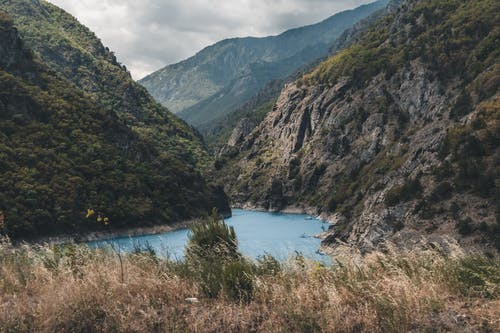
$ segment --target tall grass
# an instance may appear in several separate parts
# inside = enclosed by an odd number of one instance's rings
[[[500,280],[500,260],[476,256],[448,259],[434,252],[416,253],[371,254],[356,264],[344,262],[329,268],[299,257],[282,264],[269,257],[251,263],[252,295],[249,302],[238,302],[223,292],[210,299],[202,292],[193,267],[183,262],[173,262],[159,258],[151,251],[136,251],[130,254],[118,254],[111,250],[92,250],[84,246],[24,246],[15,248],[5,241],[0,246],[0,332],[422,332],[463,331],[494,332],[500,330]],[[189,297],[199,297],[199,303],[189,303],[184,300]],[[231,273],[239,276],[240,269],[232,266]]]

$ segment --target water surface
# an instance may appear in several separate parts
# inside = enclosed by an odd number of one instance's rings
[[[233,216],[225,220],[227,224],[234,227],[237,236],[239,248],[244,255],[254,258],[268,253],[281,260],[285,260],[296,254],[300,253],[306,257],[328,263],[329,257],[318,253],[320,240],[313,237],[328,228],[328,223],[303,214],[293,214],[260,212],[238,209],[233,209]],[[103,241],[95,241],[87,243],[92,247],[102,247],[111,245],[125,252],[133,251],[135,247],[149,244],[160,256],[168,256],[173,259],[182,259],[188,239],[188,229],[184,229],[160,234],[116,238]]]

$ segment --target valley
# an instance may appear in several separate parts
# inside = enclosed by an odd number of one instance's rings
[[[500,330],[500,42],[500,3],[495,0],[381,0],[334,14],[321,21],[266,37],[226,38],[175,64],[168,65],[136,82],[128,69],[92,30],[66,11],[46,0],[0,0],[0,332],[495,332]],[[153,8],[178,9],[175,2],[124,3],[117,6],[107,2],[94,13],[119,16],[128,13],[127,28],[161,29],[157,22],[139,17]],[[193,22],[182,22],[182,29],[205,36]],[[228,8],[219,23],[235,24]],[[134,34],[124,27],[123,46]],[[170,16],[169,31],[180,22]]]

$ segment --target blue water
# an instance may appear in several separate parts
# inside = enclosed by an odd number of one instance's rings
[[[270,254],[280,260],[285,260],[299,253],[310,259],[318,260],[325,263],[329,262],[330,258],[317,252],[321,241],[313,236],[329,228],[327,223],[302,214],[292,214],[259,212],[237,209],[233,209],[233,216],[225,220],[227,224],[234,227],[237,236],[239,248],[244,255],[254,258],[266,254]],[[102,241],[95,241],[87,243],[91,247],[104,247],[112,245],[124,252],[130,252],[136,247],[148,244],[153,247],[157,254],[174,259],[182,259],[185,246],[188,240],[188,229],[183,229],[161,234],[118,238]]]

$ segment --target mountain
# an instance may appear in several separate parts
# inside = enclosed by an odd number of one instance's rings
[[[31,39],[27,43],[19,36],[24,31],[33,38],[43,30],[44,23],[30,16],[42,12],[48,21],[65,25],[57,14],[63,15],[66,19],[70,16],[46,2],[31,1],[2,1],[0,9],[16,13],[12,17],[0,11],[0,210],[3,216],[3,231],[13,238],[37,237],[50,234],[73,233],[170,223],[203,215],[215,207],[225,213],[229,210],[226,197],[221,189],[208,184],[197,170],[194,156],[189,156],[189,152],[178,154],[175,149],[166,149],[170,145],[192,146],[203,150],[192,130],[165,109],[153,102],[151,97],[139,86],[125,81],[128,75],[112,58],[105,60],[110,53],[106,50],[98,65],[109,69],[109,76],[100,78],[103,72],[96,71],[94,81],[103,84],[89,93],[81,87],[82,81],[68,81],[65,72],[58,71],[57,62],[45,62],[30,46],[43,45],[43,40]],[[56,34],[42,49],[53,57],[70,58],[74,53],[69,45],[60,49],[55,46],[80,37],[71,35],[71,30],[64,30],[65,40],[58,40]],[[85,71],[88,59],[92,59],[82,38],[78,45],[85,56],[78,71]],[[131,95],[118,98],[121,86],[106,85],[107,80],[124,84]],[[125,106],[129,101],[135,104],[134,113],[127,118]],[[155,129],[171,129],[156,140],[153,136]],[[73,24],[70,28],[88,33],[88,29]],[[154,116],[159,127],[148,127]],[[93,209],[96,214],[86,217],[88,209]],[[108,103],[116,103],[116,112]],[[99,43],[94,48],[102,50]],[[107,93],[111,100],[104,100]],[[89,79],[88,87],[94,83]],[[122,74],[115,77],[112,73]]]
[[[254,96],[241,106],[233,110],[226,116],[215,119],[211,122],[197,127],[203,135],[205,141],[210,148],[218,154],[223,146],[228,142],[230,147],[236,145],[242,138],[250,133],[264,118],[272,109],[281,92],[285,85],[293,82],[300,78],[303,73],[308,71],[319,65],[322,59],[319,59],[311,63],[284,79],[274,80],[268,83]],[[401,0],[395,1],[394,0],[382,9],[376,11],[344,31],[335,41],[329,50],[329,54],[333,54],[355,43],[362,33],[366,29],[377,20],[393,9]]]
[[[500,139],[500,96],[498,91],[500,80],[500,48],[498,42],[500,34],[500,4],[493,0],[463,1],[407,0],[392,3],[390,13],[368,27],[346,48],[338,52],[292,84],[287,85],[266,117],[251,133],[226,147],[215,164],[216,173],[235,205],[273,210],[299,208],[324,217],[334,222],[333,228],[326,233],[324,243],[336,249],[360,249],[363,253],[383,248],[382,244],[388,240],[402,246],[428,244],[445,248],[455,240],[465,246],[500,247],[499,143]]]
[[[0,9],[6,12],[12,17],[23,40],[49,68],[87,93],[90,98],[104,108],[115,112],[121,120],[131,127],[145,140],[159,146],[166,151],[171,151],[185,162],[195,166],[199,169],[204,169],[209,159],[198,134],[154,100],[144,88],[133,80],[125,66],[119,64],[112,51],[105,47],[92,31],[82,25],[72,16],[61,9],[45,1],[33,0],[0,0]]]
[[[337,14],[317,24],[290,30],[276,36],[261,38],[236,38],[224,40],[204,49],[194,56],[182,62],[168,66],[146,77],[140,81],[156,99],[179,115],[189,123],[197,127],[208,126],[215,120],[225,116],[233,110],[241,106],[272,80],[285,78],[311,62],[326,56],[331,45],[342,32],[360,20],[386,5],[387,0],[382,0],[371,4]]]

